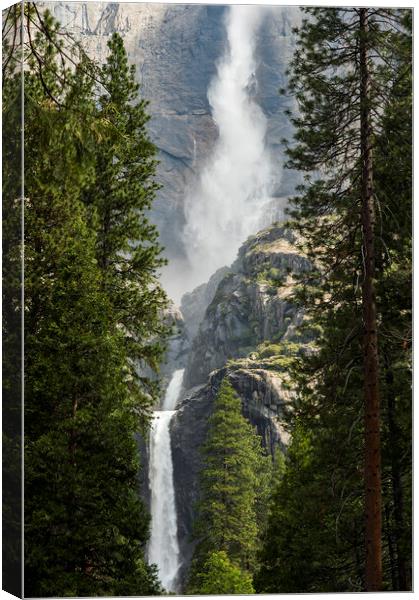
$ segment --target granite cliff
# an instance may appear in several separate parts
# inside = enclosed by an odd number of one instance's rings
[[[216,72],[216,66],[226,48],[225,15],[227,6],[209,5],[87,2],[46,2],[41,5],[49,8],[65,29],[82,42],[91,57],[102,63],[107,56],[107,42],[114,31],[123,37],[130,62],[135,65],[142,96],[149,100],[150,123],[149,132],[159,152],[158,180],[162,187],[153,206],[152,218],[157,225],[169,264],[163,273],[163,280],[172,296],[177,302],[184,290],[178,275],[188,267],[182,231],[185,223],[184,204],[186,191],[195,181],[200,168],[208,156],[218,135],[218,128],[211,115],[207,94],[209,85]],[[260,105],[267,119],[266,145],[273,158],[276,177],[273,194],[275,198],[285,197],[294,192],[297,177],[290,171],[282,178],[283,154],[282,138],[290,137],[292,131],[290,122],[284,112],[292,106],[290,98],[278,95],[278,90],[285,85],[287,64],[295,46],[292,28],[300,19],[298,8],[277,6],[266,8],[257,36],[256,49],[255,101]]]
[[[206,311],[192,344],[184,380],[186,387],[204,383],[209,373],[215,369],[222,367],[228,359],[245,357],[258,345],[265,341],[279,341],[283,338],[292,338],[293,327],[301,321],[301,315],[289,300],[292,290],[293,274],[307,271],[310,267],[310,263],[298,253],[293,244],[294,238],[292,233],[279,225],[273,225],[248,240],[239,250],[238,258],[220,281],[213,298]]]

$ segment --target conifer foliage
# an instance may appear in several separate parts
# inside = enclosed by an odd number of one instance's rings
[[[307,591],[409,589],[411,556],[410,531],[410,394],[411,172],[411,59],[410,12],[371,8],[306,9],[308,15],[298,32],[297,50],[291,65],[290,92],[296,95],[300,111],[294,118],[295,138],[288,148],[290,166],[306,174],[298,196],[293,199],[292,225],[301,235],[301,248],[316,266],[310,277],[301,278],[298,296],[308,318],[320,331],[315,354],[295,363],[293,373],[297,396],[292,417],[293,437],[284,478],[277,488],[257,583],[259,591]],[[309,508],[297,517],[296,508],[301,502]],[[296,573],[304,567],[304,578],[296,579]],[[396,299],[394,286],[400,286],[400,294]]]
[[[100,74],[103,90],[99,97],[98,118],[107,125],[107,134],[97,142],[94,154],[94,184],[83,194],[83,200],[88,208],[93,226],[97,232],[96,245],[96,258],[101,271],[102,285],[112,303],[113,311],[125,334],[125,342],[132,367],[132,376],[140,383],[144,402],[147,396],[157,392],[149,379],[136,376],[146,368],[156,369],[162,354],[162,349],[156,341],[150,343],[151,335],[155,340],[163,338],[165,330],[159,315],[166,305],[166,297],[157,280],[158,269],[164,264],[156,228],[148,219],[148,213],[158,188],[154,176],[156,166],[155,149],[148,136],[146,125],[149,119],[146,101],[138,98],[139,86],[135,81],[135,66],[129,66],[122,38],[115,33],[108,42],[109,54]]]
[[[225,553],[226,559],[243,571],[243,582],[248,579],[245,573],[252,573],[256,565],[256,555],[259,537],[257,513],[259,498],[265,497],[261,487],[266,481],[264,475],[269,472],[270,458],[264,455],[259,437],[241,413],[241,401],[229,382],[224,379],[214,402],[214,409],[209,421],[209,433],[203,448],[204,464],[200,481],[200,492],[199,515],[196,523],[195,532],[198,542],[193,564],[190,587],[196,593],[205,593],[201,588],[199,582],[204,577],[202,573],[210,572],[223,562],[221,553]],[[219,590],[213,586],[214,593],[223,593],[224,588],[221,584]],[[261,507],[262,513],[266,507]]]
[[[250,594],[254,593],[251,576],[243,572],[229,560],[225,551],[211,553],[202,568],[202,572],[198,573],[196,577],[196,593],[203,594]]]
[[[154,569],[143,560],[150,519],[139,495],[138,471],[140,466],[134,433],[146,428],[154,386],[137,374],[145,364],[155,369],[162,350],[155,337],[162,329],[158,314],[166,299],[156,280],[160,251],[155,230],[147,223],[145,212],[154,198],[154,150],[144,130],[148,118],[128,69],[121,39],[115,36],[109,45],[108,65],[118,65],[119,78],[89,61],[73,41],[60,34],[59,26],[47,11],[42,16],[35,5],[26,4],[12,14],[17,31],[23,19],[27,39],[24,76],[25,229],[25,596],[47,596],[150,595],[161,591]],[[10,56],[3,80],[7,98],[12,98],[22,76]],[[10,185],[10,204],[18,198],[19,190]],[[4,108],[11,115],[14,107],[7,101]]]

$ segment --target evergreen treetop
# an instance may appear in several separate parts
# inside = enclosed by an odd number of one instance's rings
[[[261,470],[266,471],[265,461],[270,461],[269,457],[264,456],[259,437],[241,413],[241,401],[229,382],[224,379],[214,402],[214,409],[209,421],[209,430],[207,439],[202,449],[203,457],[203,467],[200,480],[200,491],[199,516],[197,521],[195,534],[199,541],[196,553],[196,569],[211,552],[225,551],[232,563],[245,570],[252,570],[255,566],[258,537],[257,501],[261,494]]]
[[[141,211],[135,212],[138,191],[143,205],[151,205],[154,186],[126,186],[122,195],[132,227],[119,237],[118,249],[112,257],[114,272],[105,274],[98,259],[98,240],[115,249],[113,234],[121,225],[113,214],[115,228],[106,240],[96,211],[86,200],[92,192],[111,180],[105,171],[103,181],[97,167],[101,149],[124,144],[139,151],[134,163],[140,163],[142,147],[128,127],[122,104],[113,106],[113,121],[98,110],[96,78],[100,70],[83,57],[69,65],[66,52],[71,44],[49,13],[41,15],[36,6],[28,4],[11,13],[18,31],[18,19],[23,19],[27,36],[24,96],[25,106],[25,206],[25,591],[28,596],[156,595],[162,591],[154,568],[147,565],[144,556],[150,518],[139,495],[138,473],[140,464],[134,435],[147,423],[151,399],[144,391],[145,383],[133,376],[134,353],[127,342],[127,323],[141,318],[141,343],[156,362],[159,352],[155,334],[162,329],[158,317],[163,294],[155,282],[159,248],[154,230],[142,222]],[[21,82],[12,56],[5,70],[6,114],[18,132],[19,113],[12,104]],[[16,211],[7,211],[6,242],[8,261],[20,259],[20,241],[14,233]],[[143,250],[131,266],[122,253],[130,244],[126,238],[141,230]],[[7,206],[19,206],[19,185],[7,185]],[[8,277],[7,290],[18,306],[16,282]],[[126,90],[114,85],[113,94],[118,97],[126,97]],[[131,316],[128,304],[118,305],[117,299],[132,299]],[[144,162],[150,165],[148,147],[144,145]],[[8,162],[7,181],[11,183],[13,170]],[[118,154],[109,152],[111,166]],[[12,384],[10,372],[6,372],[7,386]],[[117,178],[123,176],[125,167],[118,173],[111,171]],[[8,317],[7,328],[14,326]],[[118,191],[116,179],[111,182]]]

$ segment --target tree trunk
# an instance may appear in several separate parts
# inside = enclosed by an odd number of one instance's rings
[[[378,378],[378,351],[376,313],[374,282],[375,269],[374,228],[375,217],[374,212],[371,115],[370,110],[370,79],[368,49],[368,9],[359,9],[360,25],[360,95],[361,109],[360,120],[362,176],[361,191],[364,274],[362,290],[363,322],[364,333],[363,340],[364,366],[365,426],[365,486],[366,550],[365,583],[366,591],[379,591],[382,587],[381,513],[381,460],[380,437],[380,404]]]

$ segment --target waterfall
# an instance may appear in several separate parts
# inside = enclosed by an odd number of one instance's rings
[[[179,369],[174,372],[171,379],[167,389],[163,403],[162,410],[165,411],[171,411],[175,410],[176,404],[180,394],[182,384],[184,369]]]
[[[148,552],[148,561],[157,565],[160,579],[164,588],[169,592],[175,592],[177,576],[180,564],[180,555],[177,534],[177,519],[173,473],[170,432],[170,423],[180,394],[184,369],[179,369],[174,372],[162,404],[162,409],[154,412],[150,435],[149,472],[149,482],[151,493],[151,533]]]
[[[267,120],[261,108],[257,103],[256,56],[256,43],[258,30],[267,11],[263,7],[234,5],[229,8],[226,17],[227,46],[225,54],[217,65],[217,73],[210,85],[208,95],[213,119],[217,126],[219,135],[213,151],[204,165],[195,186],[188,191],[185,200],[185,224],[183,235],[190,271],[183,276],[187,285],[191,288],[205,280],[220,267],[231,263],[236,256],[237,250],[248,236],[258,231],[272,202],[271,194],[274,178],[272,162],[266,143]]]

